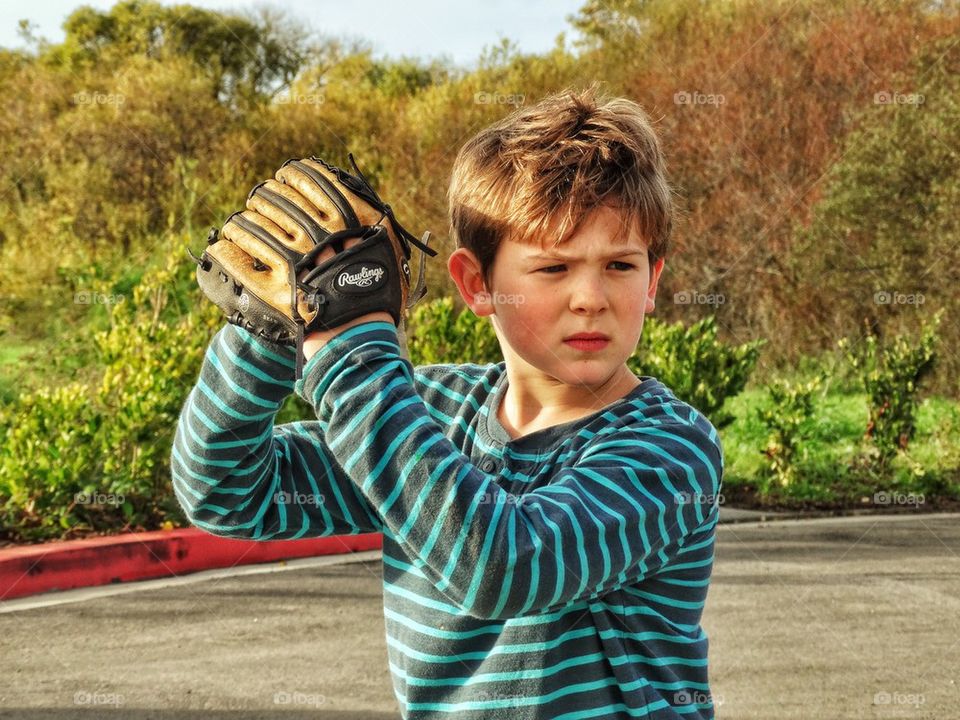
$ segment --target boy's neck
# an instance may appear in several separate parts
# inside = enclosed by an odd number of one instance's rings
[[[511,437],[515,439],[544,428],[573,421],[594,413],[600,410],[626,395],[642,382],[625,364],[602,385],[591,388],[558,383],[547,378],[514,378],[508,370],[508,386],[497,410],[497,419]]]

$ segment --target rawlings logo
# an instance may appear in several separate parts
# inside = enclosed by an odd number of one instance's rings
[[[343,289],[349,285],[358,288],[367,288],[380,283],[381,280],[385,273],[384,267],[376,266],[371,267],[363,264],[358,272],[351,273],[349,268],[341,273],[337,279],[337,284],[338,288]]]

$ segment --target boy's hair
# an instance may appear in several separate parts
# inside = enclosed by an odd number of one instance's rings
[[[647,115],[638,104],[626,98],[610,98],[600,94],[596,83],[580,91],[568,88],[529,107],[519,109],[477,134],[462,147],[453,166],[449,194],[451,233],[457,247],[465,247],[477,255],[488,288],[496,251],[505,238],[538,246],[546,238],[555,238],[555,246],[567,239],[590,212],[604,203],[621,209],[627,227],[636,227],[647,246],[651,265],[666,254],[672,223],[672,202],[659,141]]]

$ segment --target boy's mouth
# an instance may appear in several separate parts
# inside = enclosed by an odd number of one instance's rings
[[[609,341],[609,337],[603,333],[595,332],[580,332],[564,338],[564,341],[577,340],[602,340]]]
[[[610,341],[609,337],[601,333],[577,333],[564,339],[564,343],[579,350],[590,351],[595,351],[603,349],[608,345]]]

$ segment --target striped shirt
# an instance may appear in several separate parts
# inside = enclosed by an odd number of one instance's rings
[[[393,324],[370,321],[344,331],[311,358],[295,384],[293,350],[258,339],[234,325],[225,325],[211,341],[197,382],[181,413],[172,450],[172,477],[176,496],[193,524],[214,534],[259,540],[383,532],[383,591],[389,665],[403,718],[583,720],[589,718],[713,719],[707,667],[708,639],[700,624],[711,573],[724,455],[714,426],[657,380],[646,376],[629,394],[589,416],[511,439],[496,417],[507,383],[504,363],[412,366],[402,350]],[[312,404],[318,420],[273,425],[278,408],[293,391]]]

